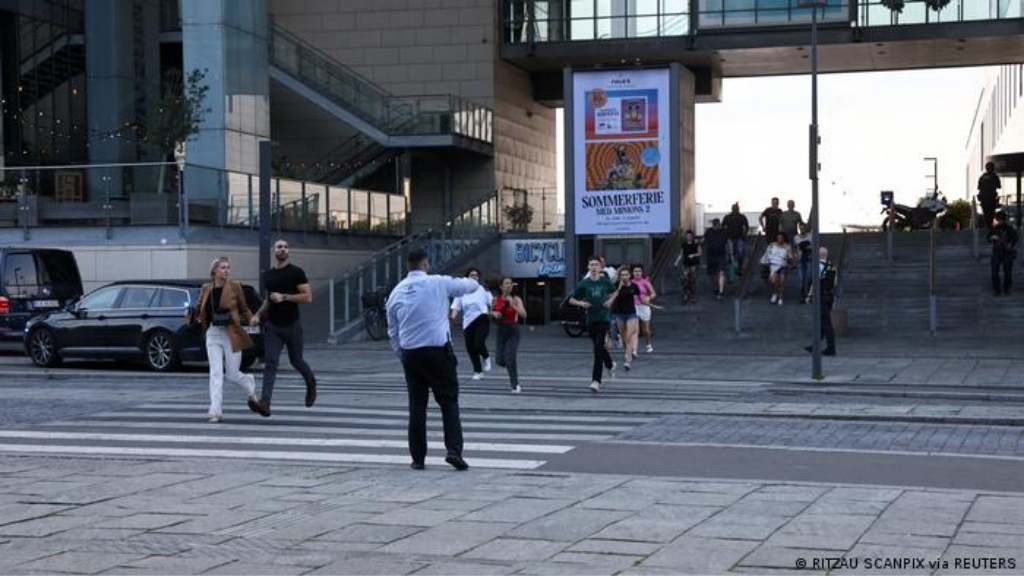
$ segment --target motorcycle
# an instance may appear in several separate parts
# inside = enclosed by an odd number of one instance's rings
[[[887,231],[889,226],[893,225],[895,230],[929,230],[946,210],[946,203],[945,199],[936,194],[927,198],[917,207],[911,207],[906,205],[894,203],[890,215],[888,207],[883,208],[882,213],[885,217],[882,224],[883,231]]]

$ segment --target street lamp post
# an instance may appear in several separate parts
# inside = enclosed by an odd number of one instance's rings
[[[819,191],[818,175],[819,171],[818,152],[819,141],[818,130],[817,86],[818,56],[817,16],[819,10],[827,5],[827,0],[797,0],[797,7],[802,8],[810,8],[812,12],[811,39],[811,78],[812,82],[811,99],[811,108],[812,116],[809,131],[809,176],[812,187],[812,204],[810,221],[812,228],[812,259],[818,259],[820,246]],[[819,308],[818,313],[813,313],[812,358],[812,378],[816,380],[822,379],[821,334],[821,298],[820,271],[815,267],[812,274],[812,290],[814,306]]]
[[[178,172],[178,197],[179,208],[178,212],[179,228],[179,234],[182,239],[187,238],[188,232],[188,223],[189,217],[184,184],[186,160],[186,142],[180,142],[175,145],[174,156]]]

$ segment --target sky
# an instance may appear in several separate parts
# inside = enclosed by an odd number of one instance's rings
[[[977,105],[990,70],[984,67],[918,71],[819,75],[819,131],[821,136],[819,190],[823,231],[838,231],[843,224],[880,224],[879,191],[894,190],[897,202],[911,204],[932,187],[933,163],[923,158],[938,157],[939,188],[949,200],[968,197],[965,173],[967,140]],[[808,176],[808,126],[810,122],[810,75],[771,78],[727,79],[723,82],[722,102],[696,105],[696,178],[697,200],[709,212],[724,212],[736,200],[746,212],[761,211],[773,196],[794,200],[806,219],[809,214],[811,186]]]

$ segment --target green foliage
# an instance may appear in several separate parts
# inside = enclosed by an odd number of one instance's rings
[[[533,208],[527,204],[521,205],[508,205],[503,208],[503,213],[509,224],[509,230],[519,232],[524,231],[528,231],[529,225],[532,221],[534,212]]]
[[[948,204],[943,219],[943,228],[955,228],[955,223],[959,223],[960,228],[967,228],[970,224],[972,212],[972,208],[970,203],[963,199],[958,199]]]
[[[209,89],[205,82],[206,70],[193,69],[183,78],[181,70],[171,69],[165,74],[159,94],[154,96],[147,105],[147,112],[138,125],[140,139],[148,144],[157,148],[165,159],[173,153],[176,145],[186,141],[199,131],[200,126],[211,110],[203,105]]]
[[[894,12],[901,13],[905,6],[905,0],[881,0],[881,4],[889,9]]]

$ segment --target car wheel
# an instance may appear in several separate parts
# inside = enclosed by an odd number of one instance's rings
[[[180,356],[178,348],[171,333],[164,331],[159,331],[153,333],[147,338],[143,349],[146,363],[151,370],[159,372],[166,372],[175,370],[180,364]]]
[[[52,331],[47,328],[39,328],[30,333],[28,340],[28,352],[31,359],[37,366],[44,367],[52,367],[60,364],[61,358],[57,349],[55,338]]]
[[[240,370],[247,371],[255,364],[258,359],[256,353],[250,352],[244,352],[242,355],[240,365]]]

